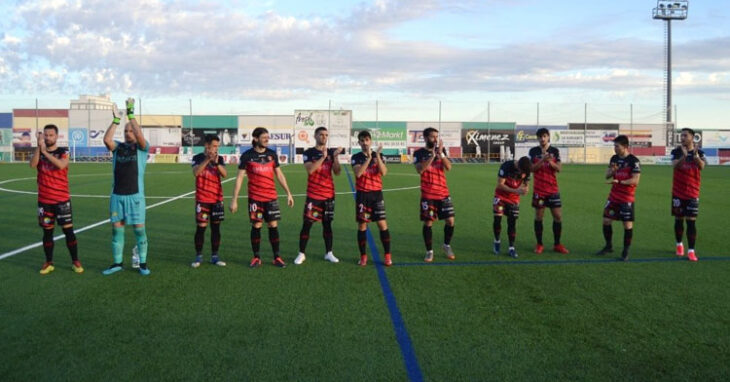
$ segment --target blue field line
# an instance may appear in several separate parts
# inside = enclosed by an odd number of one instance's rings
[[[562,260],[499,260],[483,261],[461,262],[442,262],[428,263],[418,262],[393,264],[393,266],[403,267],[406,266],[499,266],[506,265],[510,266],[523,265],[560,265],[610,263],[624,263],[620,258],[600,258],[598,259],[584,259]],[[664,258],[640,258],[630,259],[628,263],[652,263],[675,262],[689,262],[685,257],[666,257]],[[712,261],[730,261],[730,257],[702,257],[699,262]]]
[[[398,344],[399,344],[406,370],[410,381],[423,381],[422,373],[413,348],[412,342],[407,330],[403,319],[385,272],[385,267],[380,258],[374,238],[368,227],[367,232],[368,245],[370,246],[381,287],[391,318]],[[347,167],[345,166],[346,172],[350,186],[353,192],[353,198],[356,198],[354,193],[355,189],[352,177]]]

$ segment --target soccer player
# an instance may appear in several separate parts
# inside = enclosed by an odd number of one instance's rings
[[[287,203],[289,207],[294,207],[294,200],[287,184],[286,179],[279,165],[278,157],[276,152],[268,148],[269,136],[268,130],[262,127],[256,127],[252,134],[252,141],[253,147],[242,154],[239,161],[239,169],[230,206],[231,213],[235,213],[238,209],[237,201],[244,177],[248,174],[248,203],[250,220],[252,224],[250,239],[254,256],[249,265],[253,268],[261,266],[260,251],[260,232],[264,222],[267,222],[269,239],[274,255],[273,265],[283,268],[287,266],[280,256],[278,222],[281,218],[274,178],[278,180],[287,195]]]
[[[621,258],[627,262],[629,258],[629,251],[633,235],[635,190],[639,183],[640,175],[640,166],[638,158],[629,153],[629,141],[627,136],[619,135],[614,140],[614,147],[615,155],[611,158],[605,175],[606,179],[611,179],[606,183],[613,184],[604,209],[603,220],[603,232],[606,244],[597,254],[602,255],[613,252],[612,243],[612,220],[622,220],[624,228],[624,245]]]
[[[502,218],[506,213],[508,225],[509,255],[513,258],[519,257],[514,246],[516,235],[516,222],[519,216],[519,211],[520,195],[525,195],[529,189],[529,177],[532,166],[530,159],[527,157],[521,157],[518,161],[512,160],[507,161],[501,165],[498,174],[498,181],[493,202],[493,210],[494,216],[493,227],[494,239],[493,248],[495,255],[499,255],[500,251],[501,243],[500,237],[501,233],[501,222]]]
[[[356,178],[356,219],[358,223],[357,241],[360,252],[360,259],[358,264],[363,267],[367,265],[367,258],[366,247],[367,235],[366,231],[368,223],[375,221],[380,231],[380,236],[384,252],[384,263],[387,267],[392,265],[392,259],[390,248],[390,236],[387,224],[385,206],[382,190],[382,177],[387,174],[387,168],[382,153],[382,145],[379,146],[376,152],[371,150],[371,135],[369,131],[363,130],[358,135],[358,141],[362,151],[352,156],[351,162]]]
[[[456,259],[450,244],[454,232],[455,214],[446,179],[445,172],[450,171],[452,166],[442,142],[439,138],[439,131],[432,127],[428,127],[423,132],[425,147],[414,152],[414,163],[416,170],[420,175],[421,183],[420,218],[423,222],[422,232],[426,249],[425,262],[433,262],[432,233],[433,222],[439,219],[444,220],[444,243],[442,247],[448,260]]]
[[[680,138],[681,144],[671,152],[674,169],[673,174],[672,197],[672,214],[675,218],[676,256],[684,256],[684,248],[682,240],[684,229],[684,219],[687,224],[688,258],[691,262],[699,260],[695,253],[696,229],[695,223],[698,215],[701,172],[706,164],[705,153],[694,145],[694,131],[689,128],[682,128]]]
[[[205,137],[205,151],[196,155],[192,159],[193,174],[196,180],[196,197],[195,210],[197,227],[194,239],[196,254],[195,261],[190,264],[194,268],[198,268],[202,262],[202,251],[206,229],[209,221],[211,225],[211,264],[222,266],[226,265],[225,261],[220,260],[218,252],[221,240],[220,225],[224,218],[223,193],[221,179],[227,176],[224,158],[218,155],[220,143],[220,137],[208,133]]]
[[[73,228],[72,213],[68,180],[68,169],[69,159],[67,150],[57,146],[58,128],[52,124],[44,126],[43,132],[37,132],[37,146],[30,162],[30,167],[37,169],[38,199],[38,222],[43,231],[43,244],[46,260],[40,271],[41,276],[54,271],[53,255],[54,243],[54,221],[61,226],[66,239],[66,244],[72,260],[72,271],[83,274],[84,270],[78,258],[77,242]]]
[[[556,175],[562,168],[559,150],[550,145],[550,134],[547,128],[539,128],[536,133],[539,145],[530,149],[528,154],[532,162],[532,171],[534,177],[532,205],[535,209],[535,216],[534,229],[537,242],[534,252],[538,254],[542,253],[544,249],[542,238],[543,230],[543,220],[545,208],[550,208],[553,219],[552,225],[554,241],[553,251],[564,254],[569,254],[568,249],[561,243],[562,221],[562,205]]]
[[[139,273],[146,276],[152,273],[147,265],[147,255],[148,245],[145,227],[146,207],[144,192],[144,176],[146,165],[148,146],[141,129],[134,116],[134,99],[130,98],[126,100],[126,110],[128,121],[124,127],[124,142],[118,142],[113,139],[116,128],[120,122],[120,111],[113,105],[113,121],[105,133],[104,142],[109,151],[113,152],[113,188],[110,200],[110,220],[112,224],[112,234],[113,264],[103,271],[103,275],[110,275],[122,270],[125,230],[125,225],[133,225],[139,259]]]
[[[308,149],[303,154],[303,163],[308,174],[307,193],[307,199],[304,207],[303,224],[300,234],[299,252],[293,263],[300,265],[306,260],[305,252],[311,227],[316,222],[322,222],[324,240],[326,252],[324,259],[333,263],[338,263],[339,259],[332,253],[333,243],[332,222],[334,218],[335,198],[335,189],[332,174],[339,175],[341,171],[341,166],[337,157],[345,150],[341,147],[335,148],[327,148],[328,130],[324,127],[318,127],[315,131],[316,146]]]

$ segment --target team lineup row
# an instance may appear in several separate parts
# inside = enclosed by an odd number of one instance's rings
[[[530,150],[528,156],[505,162],[500,166],[493,204],[494,254],[500,254],[502,220],[506,215],[510,257],[517,258],[515,243],[520,196],[528,193],[530,176],[534,177],[532,205],[536,211],[534,226],[536,240],[535,253],[543,253],[543,221],[545,209],[550,209],[553,219],[554,251],[565,254],[570,252],[561,242],[562,225],[561,202],[557,179],[562,166],[559,150],[550,145],[550,132],[543,127],[537,131],[538,145]],[[134,116],[134,98],[126,101],[127,122],[124,128],[124,142],[114,141],[114,133],[122,116],[114,104],[112,122],[104,137],[104,143],[113,156],[113,179],[110,207],[113,264],[101,273],[110,275],[123,270],[124,226],[132,224],[136,240],[132,264],[143,275],[149,275],[145,221],[144,177],[148,145]],[[280,255],[278,222],[281,218],[276,187],[277,180],[287,195],[287,206],[294,207],[294,201],[274,151],[268,148],[268,131],[261,126],[253,130],[252,148],[241,154],[232,199],[229,206],[231,213],[238,212],[238,198],[244,179],[247,175],[248,209],[251,228],[252,268],[261,266],[261,230],[265,222],[268,229],[268,238],[274,255],[273,264],[283,268],[286,264]],[[46,259],[40,273],[45,275],[53,271],[53,232],[56,224],[62,227],[75,272],[83,273],[74,232],[68,178],[68,151],[56,145],[58,130],[55,125],[46,125],[38,135],[38,143],[29,165],[37,170],[39,224],[43,230],[43,245]],[[315,130],[316,146],[303,152],[304,166],[308,174],[307,189],[298,253],[293,263],[302,264],[306,259],[306,249],[312,225],[321,221],[326,250],[325,259],[336,264],[339,260],[332,252],[335,191],[333,177],[340,174],[342,169],[337,156],[344,152],[342,148],[327,148],[328,132],[324,126]],[[426,128],[423,132],[425,146],[414,153],[414,166],[420,176],[422,233],[426,251],[424,262],[434,261],[432,231],[435,220],[444,220],[444,253],[449,260],[456,258],[450,243],[454,233],[454,209],[446,179],[452,165],[435,128]],[[388,171],[380,146],[373,150],[370,132],[363,131],[357,136],[361,151],[350,158],[356,180],[356,198],[357,241],[360,254],[359,266],[366,266],[368,259],[366,248],[368,223],[376,223],[383,248],[385,266],[393,265],[382,188],[382,178]],[[196,255],[191,267],[198,268],[203,262],[202,253],[206,229],[210,226],[211,264],[225,266],[218,253],[221,240],[220,226],[225,214],[221,179],[229,176],[222,157],[218,155],[220,138],[209,134],[205,139],[205,150],[192,158],[192,169],[196,185],[196,229],[194,240]],[[700,174],[706,163],[703,152],[694,146],[692,129],[682,129],[681,145],[671,152],[674,169],[672,192],[672,212],[675,217],[676,254],[684,257],[683,234],[686,220],[689,260],[698,261],[695,251],[696,231],[695,223],[699,206]],[[634,211],[634,194],[640,178],[639,160],[629,152],[629,139],[622,135],[614,139],[614,154],[604,176],[612,186],[603,213],[603,232],[606,243],[597,255],[612,253],[612,220],[623,222],[624,236],[621,258],[628,261],[633,231]]]

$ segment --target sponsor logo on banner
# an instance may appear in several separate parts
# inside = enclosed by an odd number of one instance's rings
[[[76,147],[88,147],[88,130],[85,128],[69,128],[69,146]]]

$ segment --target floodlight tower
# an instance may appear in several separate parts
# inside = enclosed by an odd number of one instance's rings
[[[671,24],[672,20],[686,20],[688,12],[688,0],[674,0],[670,1],[662,0],[657,0],[657,7],[653,9],[653,18],[659,20],[665,21],[666,28],[665,33],[666,47],[665,45],[666,57],[665,84],[666,98],[665,110],[666,114],[667,144],[673,146],[675,133],[672,124],[672,67],[671,60],[672,56],[671,45]]]

